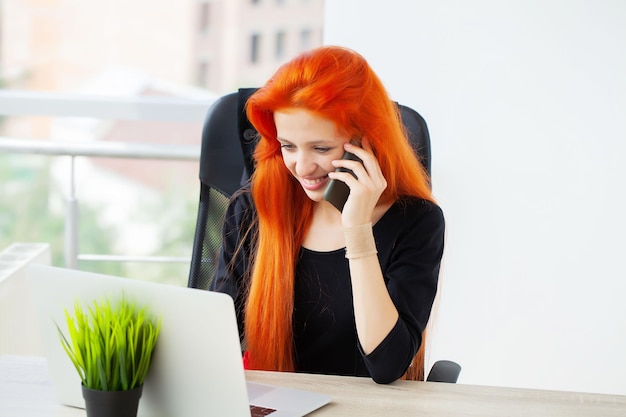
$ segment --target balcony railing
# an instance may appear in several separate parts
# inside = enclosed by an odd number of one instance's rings
[[[95,157],[168,160],[173,161],[198,161],[201,147],[189,145],[174,145],[122,142],[104,142],[92,141],[88,143],[42,140],[23,138],[0,137],[0,153],[33,154],[55,156],[69,156],[71,160],[70,169],[68,173],[69,193],[66,198],[64,257],[66,267],[76,268],[79,260],[99,261],[168,262],[189,262],[189,258],[156,256],[121,256],[106,254],[89,254],[79,253],[78,238],[79,232],[78,209],[78,198],[76,194],[74,161],[78,157]],[[123,98],[0,90],[0,116],[35,116],[39,115],[61,117],[88,117],[98,119],[105,119],[182,122],[196,122],[201,123],[213,99],[184,99],[164,97],[143,97]]]

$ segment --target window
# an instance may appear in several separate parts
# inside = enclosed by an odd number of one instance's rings
[[[305,29],[300,32],[300,50],[303,51],[310,49],[311,47],[312,32],[308,29]]]
[[[235,85],[262,85],[279,64],[299,52],[301,29],[312,28],[310,48],[320,45],[323,25],[323,0],[173,0],[132,2],[84,0],[0,0],[0,93],[6,88],[7,105],[3,115],[0,110],[0,137],[51,140],[130,142],[179,145],[196,145],[201,136],[202,121],[174,121],[152,120],[151,112],[139,112],[132,116],[121,106],[120,113],[128,116],[116,121],[107,114],[112,102],[100,107],[98,95],[114,95],[123,100],[148,97],[166,101],[180,99],[194,108],[196,99],[211,104],[216,95],[229,93]],[[158,160],[80,157],[76,170],[76,193],[81,207],[80,236],[94,235],[98,239],[81,239],[79,251],[105,254],[126,253],[138,256],[154,254],[187,257],[193,240],[193,224],[180,215],[188,204],[197,204],[199,182],[183,180],[197,177],[197,161],[164,161]],[[57,210],[62,206],[70,171],[68,158],[0,152],[0,249],[27,236],[33,241],[63,242]],[[12,115],[12,104],[22,100],[19,90],[45,93],[40,102],[42,111],[49,112],[50,100],[63,107],[62,116],[32,114]],[[132,262],[98,262],[79,260],[80,267],[121,275],[141,274],[146,266]],[[168,281],[182,273],[183,262],[154,267],[150,279]],[[147,196],[139,199],[112,198],[88,191],[93,182],[109,185],[123,194]],[[87,113],[102,114],[97,118],[69,115],[70,110],[80,116],[82,98],[73,98],[66,104],[63,95],[70,92],[74,95],[89,95],[84,100],[95,103]],[[156,220],[164,216],[181,225],[172,233]],[[64,251],[61,246],[50,249],[52,260],[63,265]],[[81,13],[77,5],[89,3],[89,13]],[[48,195],[41,208],[35,196]],[[144,7],[128,7],[136,3],[149,4],[151,13]],[[16,222],[3,222],[16,212]],[[102,17],[115,16],[117,25]],[[48,93],[60,93],[60,97],[48,97]],[[89,179],[84,188],[80,177]],[[133,22],[141,22],[139,31]],[[51,210],[43,217],[49,203]]]
[[[197,85],[203,87],[208,87],[209,73],[210,67],[209,63],[207,59],[201,59],[198,63],[197,69],[196,80]]]
[[[276,35],[276,41],[275,58],[280,61],[281,60],[285,57],[285,53],[286,33],[283,31],[279,31]]]
[[[253,34],[251,37],[250,63],[255,63],[259,62],[260,48],[260,34]]]
[[[201,32],[207,32],[210,25],[211,9],[211,4],[207,1],[205,1],[200,4],[199,18],[200,20],[199,24],[199,28]]]

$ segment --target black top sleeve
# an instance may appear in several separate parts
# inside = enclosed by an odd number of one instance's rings
[[[436,293],[440,264],[443,253],[445,224],[442,210],[436,205],[425,200],[411,199],[397,204],[375,225],[374,232],[384,277],[390,295],[399,313],[398,321],[392,330],[374,351],[364,357],[365,363],[373,379],[380,383],[392,382],[403,375],[421,344],[422,334],[428,321]]]

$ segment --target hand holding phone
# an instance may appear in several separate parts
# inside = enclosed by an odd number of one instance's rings
[[[328,201],[340,211],[342,211],[350,192],[350,189],[347,184],[340,180],[331,179],[324,193],[324,199]],[[360,158],[353,154],[346,151],[341,159],[363,162]],[[342,167],[336,169],[335,172],[347,172],[357,178],[353,171]]]

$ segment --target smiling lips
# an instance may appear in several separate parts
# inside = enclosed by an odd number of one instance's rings
[[[314,178],[314,179],[310,178],[306,178],[300,177],[300,181],[304,189],[311,191],[315,191],[319,189],[325,185],[329,178],[326,174],[326,176]]]

